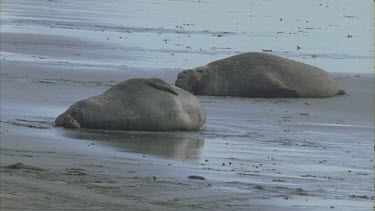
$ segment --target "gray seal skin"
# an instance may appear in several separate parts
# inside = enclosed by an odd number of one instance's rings
[[[179,88],[169,85],[160,79],[152,78],[147,79],[131,79],[120,83],[112,87],[100,95],[89,98],[78,102],[69,107],[66,111],[55,119],[55,125],[70,128],[108,129],[113,130],[161,131],[180,130],[198,130],[204,123],[206,119],[205,109],[197,98],[191,94]]]
[[[176,86],[188,91],[195,95],[220,96],[257,97],[271,98],[272,97],[309,98],[328,97],[345,94],[343,90],[339,89],[333,77],[323,70],[313,66],[305,64],[285,58],[265,53],[251,52],[237,55],[212,62],[206,65],[180,72],[175,83]]]

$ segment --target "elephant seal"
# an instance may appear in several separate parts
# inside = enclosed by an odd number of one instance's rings
[[[326,72],[316,67],[305,64],[285,58],[265,53],[248,52],[212,62],[206,65],[180,72],[175,83],[175,85],[196,95],[223,96],[252,97],[259,97],[270,98],[275,97],[308,98],[329,97],[337,95],[345,94],[344,90],[339,89],[334,79]]]
[[[135,78],[120,83],[112,87],[100,95],[89,98],[78,102],[69,107],[65,112],[58,116],[55,120],[55,125],[70,128],[108,129],[113,130],[164,131],[175,130],[197,130],[204,124],[206,117],[204,108],[198,99],[191,94],[179,88],[169,85],[160,79],[154,78],[145,79]]]

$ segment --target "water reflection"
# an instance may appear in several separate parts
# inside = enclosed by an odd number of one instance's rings
[[[182,160],[194,160],[199,158],[200,150],[204,144],[204,138],[181,137],[177,134],[173,133],[139,132],[111,131],[93,130],[86,130],[82,129],[80,130],[64,130],[64,136],[75,139],[89,140],[98,145],[102,145],[115,148],[120,151],[137,153],[157,156],[160,157]]]

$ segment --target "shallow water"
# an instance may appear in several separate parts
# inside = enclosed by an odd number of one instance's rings
[[[82,48],[77,43],[71,46],[63,45],[59,47],[76,50],[82,54],[56,55],[43,49],[51,43],[38,45],[37,41],[22,48],[33,48],[33,53],[27,53],[25,49],[13,55],[3,40],[1,54],[3,59],[20,61],[33,59],[43,63],[51,63],[64,62],[79,66],[91,65],[108,67],[126,71],[126,67],[135,67],[147,69],[183,69],[203,65],[211,61],[243,52],[269,50],[276,54],[317,66],[331,72],[373,72],[373,27],[374,23],[372,2],[368,1],[358,4],[349,0],[337,2],[324,0],[308,1],[249,1],[245,0],[231,1],[192,1],[188,2],[171,0],[155,1],[94,1],[81,1],[63,0],[41,1],[20,0],[16,1],[4,1],[1,14],[2,32],[7,32],[65,36],[77,41],[94,44]],[[97,46],[95,55],[84,51],[90,51]],[[36,55],[45,57],[44,60],[32,58]]]

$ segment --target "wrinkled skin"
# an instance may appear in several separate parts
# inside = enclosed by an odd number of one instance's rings
[[[179,74],[175,83],[176,86],[181,88],[191,93],[195,93],[199,92],[199,89],[209,77],[211,71],[203,66],[204,67],[199,67],[194,69],[190,69],[183,71]]]
[[[68,128],[112,129],[113,130],[134,130],[157,131],[180,130],[197,130],[204,124],[206,117],[205,111],[199,100],[194,96],[187,92],[179,88],[170,85],[159,79],[152,78],[148,79],[131,79],[116,85],[100,95],[83,100],[76,103],[69,107],[68,110],[56,118],[55,122],[56,126],[60,126]]]
[[[345,94],[345,92],[337,87],[335,80],[326,72],[318,68],[282,57],[264,53],[245,53],[220,60],[215,61],[203,66],[192,69],[185,70],[178,74],[175,85],[195,95],[222,96],[253,97],[263,97],[267,98],[274,97],[289,97],[293,98],[304,97],[328,97]]]

